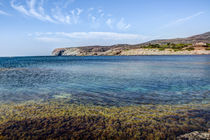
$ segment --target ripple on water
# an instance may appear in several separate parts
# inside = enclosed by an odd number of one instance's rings
[[[0,58],[0,102],[20,102],[30,100],[36,100],[67,99],[71,102],[78,103],[106,105],[119,105],[142,104],[174,104],[197,103],[210,103],[210,65],[208,65],[210,61],[210,56],[149,56],[105,57],[102,56],[98,57],[28,57],[6,58]]]

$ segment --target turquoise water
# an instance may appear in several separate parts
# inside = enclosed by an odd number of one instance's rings
[[[143,104],[174,104],[197,103],[210,103],[210,55],[206,55],[204,56],[101,56],[79,57],[74,56],[70,57],[24,57],[0,58],[0,102],[21,102],[33,100],[39,100],[66,99],[70,102],[86,104],[109,105],[120,105]]]

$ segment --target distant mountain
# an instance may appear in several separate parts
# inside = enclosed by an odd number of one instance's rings
[[[201,42],[206,43],[210,43],[210,32],[206,32],[206,33],[198,35],[190,36],[192,37],[182,38],[170,39],[154,40],[147,42],[146,43],[146,44],[150,43],[153,44],[164,44],[168,43],[181,44],[179,43],[186,44],[193,44]]]
[[[185,51],[188,49],[179,50],[177,53],[177,50],[173,49],[168,49],[161,50],[156,48],[152,49],[145,49],[145,45],[146,46],[153,44],[157,44],[161,45],[166,44],[193,44],[199,43],[203,44],[210,43],[210,31],[206,33],[189,37],[185,38],[167,39],[158,40],[154,40],[140,44],[133,45],[125,44],[120,44],[109,46],[89,46],[81,47],[65,48],[61,48],[55,49],[52,53],[52,55],[57,56],[83,56],[102,55],[167,55],[192,54],[210,54],[210,51],[203,48],[202,49],[200,45],[195,45],[192,47],[199,48],[194,50],[194,48],[190,51]],[[187,47],[191,47],[193,46],[189,46]]]

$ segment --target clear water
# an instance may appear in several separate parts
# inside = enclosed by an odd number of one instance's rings
[[[197,103],[210,103],[210,55],[206,55],[204,56],[102,56],[80,57],[24,57],[0,58],[0,102],[19,102],[33,100],[67,99],[71,102],[78,103],[104,105],[119,105],[142,104],[174,104]]]

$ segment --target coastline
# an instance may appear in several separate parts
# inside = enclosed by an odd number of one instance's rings
[[[52,56],[133,56],[150,55],[210,55],[210,50],[205,50],[205,48],[195,48],[195,50],[177,50],[167,49],[163,50],[155,49],[146,49],[142,48],[134,49],[120,49],[122,50],[116,49],[112,49],[105,51],[96,51],[90,50],[92,51],[82,50],[85,48],[64,48],[62,49],[55,49],[52,54]]]
[[[78,85],[87,85],[88,88],[97,85],[98,83],[87,78],[92,77],[96,74],[93,65],[87,61],[85,59],[89,60],[90,57],[71,57],[39,58],[22,58],[6,61],[2,65],[10,68],[0,69],[2,80],[0,80],[4,86],[11,85],[8,89],[15,86],[19,88],[23,86],[34,87],[35,84],[43,84],[46,88],[46,83],[54,84],[61,82],[62,88],[57,85],[50,86],[48,92],[43,92],[47,90],[39,90],[40,85],[34,88],[36,95],[26,90],[19,91],[13,90],[10,93],[2,91],[0,107],[0,139],[143,139],[147,140],[156,139],[176,139],[185,134],[196,132],[207,132],[210,126],[209,114],[210,114],[208,74],[209,70],[205,63],[209,64],[209,56],[193,57],[173,57],[163,57],[160,59],[169,62],[165,67],[162,62],[156,68],[153,61],[150,62],[151,65],[141,65],[133,71],[130,67],[137,66],[134,62],[129,65],[129,61],[125,61],[124,65],[117,65],[117,63],[111,63],[111,71],[117,72],[124,68],[127,75],[129,71],[134,77],[134,73],[151,73],[150,77],[156,77],[148,80],[147,85],[154,89],[152,92],[147,91],[141,96],[130,96],[134,93],[141,93],[140,91],[136,92],[132,88],[134,84],[142,81],[134,78],[132,81],[124,80],[114,81],[115,78],[121,77],[125,77],[125,72],[120,75],[107,73],[106,77],[112,77],[106,82],[98,85],[98,91],[107,86],[105,96],[94,95],[89,92],[84,93],[84,89],[79,95],[79,88],[70,92],[71,87],[67,83],[73,82],[58,80],[69,76],[66,70],[74,69],[77,72],[83,72],[78,70],[88,70],[84,72],[88,76],[80,75],[76,77],[85,77],[79,81],[89,79],[83,83],[75,81],[75,73],[71,79]],[[189,82],[199,79],[199,83],[204,79],[202,83],[196,84],[189,84],[189,87],[196,86],[193,91],[177,92],[167,92],[170,88],[160,92],[158,89],[171,85],[172,82],[181,84],[172,84],[174,88]],[[123,83],[116,87],[119,89],[124,86],[131,89],[123,89],[117,92],[108,89],[110,81]],[[140,57],[130,57],[136,58],[145,64],[149,62],[147,58],[158,61],[157,57],[145,57],[145,60]],[[155,81],[158,78],[154,75],[154,71],[163,71],[157,75],[165,74],[166,78]],[[97,63],[96,68],[102,68],[102,73],[106,73],[109,69],[102,67],[104,63]],[[72,64],[71,60],[76,60],[73,62],[77,62],[82,59],[83,63],[77,63],[76,68]],[[113,60],[123,60],[123,57],[109,57]],[[62,92],[63,85],[67,87],[68,92]],[[56,80],[50,81],[41,81],[52,77]],[[57,90],[53,87],[58,87],[57,93],[52,93]],[[175,73],[179,73],[175,77],[171,77]],[[89,67],[79,67],[83,64]],[[161,81],[165,81],[161,84],[155,84]],[[92,59],[99,60],[100,56]],[[155,70],[148,72],[148,68]],[[173,58],[177,61],[168,61]],[[203,74],[200,77],[200,69]],[[93,76],[88,72],[94,72]],[[95,92],[102,95],[103,92]],[[102,57],[103,61],[108,58]],[[55,74],[53,70],[53,65],[56,72]],[[187,76],[181,74],[186,72]],[[182,78],[176,80],[177,76]],[[87,84],[93,82],[91,86]],[[127,81],[131,85],[126,85]],[[143,95],[148,93],[148,97]],[[185,68],[179,71],[181,67]],[[172,78],[169,81],[167,77]],[[206,87],[207,90],[201,90]],[[115,93],[120,94],[117,97]],[[170,67],[169,71],[166,67]],[[138,88],[140,84],[135,86]],[[141,67],[146,69],[140,69]]]

